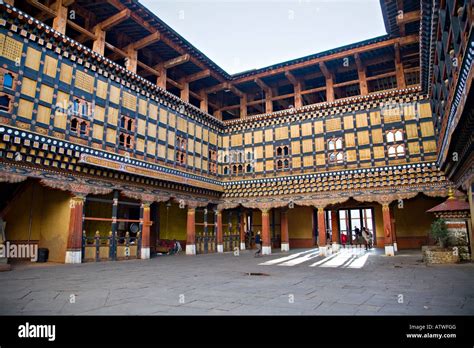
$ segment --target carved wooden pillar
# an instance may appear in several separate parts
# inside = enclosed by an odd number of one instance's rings
[[[94,33],[96,38],[93,42],[93,50],[101,55],[104,55],[105,49],[105,41],[106,33],[100,26],[96,26],[95,28],[94,26]]]
[[[217,252],[219,253],[223,253],[224,250],[223,245],[223,234],[222,215],[222,210],[217,210],[216,214],[217,216],[217,232],[216,236],[217,242]]]
[[[70,216],[68,237],[67,248],[65,259],[65,263],[81,263],[82,259],[82,237],[83,215],[83,209],[84,205],[85,197],[81,196],[74,196],[70,201]]]
[[[246,222],[246,212],[244,211],[242,211],[240,215],[240,248],[241,250],[245,250],[246,248],[245,242]]]
[[[269,209],[263,208],[261,208],[262,214],[262,254],[265,255],[270,255],[271,253],[271,243],[270,230],[270,226]]]
[[[53,29],[63,34],[66,34],[67,21],[68,11],[67,7],[63,6],[63,1],[61,0],[57,0],[56,16],[53,21]]]
[[[385,251],[386,256],[394,256],[395,253],[393,245],[392,224],[391,219],[390,208],[388,203],[383,203],[382,206],[383,221],[384,229]]]
[[[143,203],[141,207],[142,211],[142,228],[141,239],[142,237],[141,244],[141,259],[150,259],[150,227],[152,224],[150,220],[150,203]]]
[[[333,251],[337,250],[339,248],[340,244],[340,233],[338,223],[338,212],[335,210],[331,210],[330,215],[331,213],[331,223],[332,235]]]
[[[318,247],[319,245],[320,255],[326,256],[327,252],[327,246],[326,227],[325,214],[324,207],[318,207],[317,217],[318,223],[318,232],[319,240]]]
[[[187,235],[186,250],[186,254],[189,255],[195,255],[196,253],[195,238],[195,208],[193,207],[188,207],[187,216]]]
[[[280,213],[281,221],[280,219],[281,237],[281,251],[288,251],[290,250],[289,241],[288,220],[288,211],[283,209],[282,209]]]

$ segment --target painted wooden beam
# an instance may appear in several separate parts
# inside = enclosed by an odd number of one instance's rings
[[[165,69],[169,69],[174,67],[185,63],[189,61],[190,60],[190,56],[189,54],[185,54],[169,60],[164,63],[164,67]]]
[[[159,32],[155,32],[139,40],[132,44],[131,45],[135,50],[139,50],[154,43],[159,41],[161,37],[160,33]]]
[[[209,77],[210,75],[211,77],[211,73],[209,69],[207,69],[202,71],[186,76],[185,79],[188,83],[192,82]]]
[[[102,30],[106,31],[126,20],[130,18],[131,12],[129,9],[125,9],[97,24]]]

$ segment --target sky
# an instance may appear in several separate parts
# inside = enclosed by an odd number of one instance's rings
[[[140,0],[140,2],[154,13],[195,47],[230,74],[260,68],[386,34],[379,0]]]

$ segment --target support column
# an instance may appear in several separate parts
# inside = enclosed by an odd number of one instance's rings
[[[104,55],[105,49],[105,42],[106,32],[103,30],[98,26],[97,25],[94,29],[94,33],[96,37],[96,38],[93,42],[93,50],[101,55]]]
[[[297,108],[301,108],[303,105],[303,99],[301,93],[302,88],[301,83],[302,82],[298,82],[298,83],[294,85],[294,103],[295,103],[294,107]]]
[[[136,51],[133,47],[131,47],[126,51],[127,55],[126,60],[127,58],[126,64],[126,68],[134,73],[138,72],[137,71],[138,53],[137,49]]]
[[[247,116],[247,95],[243,95],[240,99],[240,118],[246,118]]]
[[[140,253],[141,255],[141,259],[149,259],[150,257],[150,227],[152,224],[150,220],[150,204],[148,203],[144,203],[141,205],[142,213],[143,211],[142,217],[143,215],[142,220],[141,249]]]
[[[180,92],[180,97],[183,101],[188,102],[189,102],[189,83],[187,82],[182,82],[183,89]]]
[[[288,220],[288,214],[287,210],[282,209],[280,213],[281,221],[280,220],[281,238],[281,251],[283,252],[287,252],[290,250],[289,241]]]
[[[215,117],[220,120],[222,120],[222,111],[220,110],[216,110],[213,115]]]
[[[388,203],[383,203],[382,206],[383,221],[384,229],[385,252],[385,255],[390,256],[394,256],[395,254],[393,243],[392,227],[391,223],[390,208]]]
[[[332,240],[332,248],[334,252],[338,251],[340,247],[340,235],[338,223],[338,212],[335,210],[331,210],[330,215],[331,213],[331,220]]]
[[[246,248],[245,242],[246,222],[246,215],[245,211],[242,211],[240,215],[240,250],[245,250]]]
[[[82,262],[82,236],[83,214],[83,210],[84,202],[85,198],[81,196],[76,196],[70,199],[70,212],[69,231],[68,236],[67,249],[65,257],[65,263],[70,263],[74,264]]]
[[[262,254],[265,255],[270,255],[271,253],[271,247],[270,228],[269,209],[263,209],[265,208],[261,209],[262,213]]]
[[[318,223],[318,230],[319,240],[318,244],[320,252],[320,255],[325,256],[327,255],[327,244],[326,231],[326,227],[325,214],[324,207],[318,207],[317,217]]]
[[[396,229],[395,219],[391,214],[391,220],[392,236],[393,242],[394,252],[397,252],[398,250],[397,242]]]
[[[217,252],[219,253],[223,253],[224,249],[223,244],[223,233],[222,216],[222,212],[223,211],[219,210],[216,212],[217,218],[217,232],[216,236],[217,240]]]
[[[157,70],[159,71],[160,75],[157,79],[157,83],[156,84],[163,89],[166,90],[167,82],[167,70],[168,69],[164,68],[163,63],[161,63]]]
[[[394,48],[395,52],[395,64],[396,72],[397,86],[399,89],[406,88],[406,84],[405,79],[403,65],[401,61],[400,50],[398,43],[396,43]]]
[[[186,250],[186,254],[189,255],[195,255],[196,253],[195,238],[195,208],[188,207],[187,218],[187,235]]]
[[[200,93],[201,98],[202,98],[200,102],[200,108],[202,112],[208,113],[209,112],[208,105],[208,94],[204,92]]]
[[[67,7],[63,6],[63,1],[59,0],[57,2],[56,16],[53,21],[53,29],[63,34],[66,34],[67,20],[68,11]]]

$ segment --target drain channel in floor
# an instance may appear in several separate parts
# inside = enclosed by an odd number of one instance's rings
[[[269,274],[263,273],[248,272],[244,274],[247,274],[245,275],[252,276],[269,276]]]

